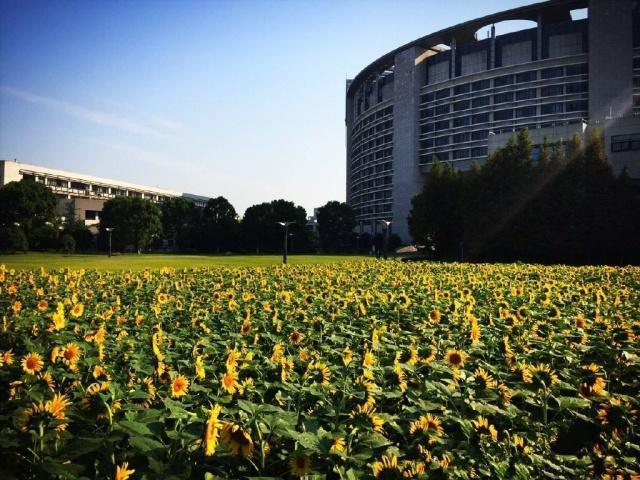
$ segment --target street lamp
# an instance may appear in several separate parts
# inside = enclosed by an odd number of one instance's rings
[[[112,255],[112,231],[116,228],[114,227],[106,227],[105,229],[109,234],[109,257],[113,256]]]
[[[19,227],[22,225],[18,222],[13,222],[13,225],[17,227]]]
[[[384,241],[384,248],[383,253],[384,259],[388,259],[388,252],[389,234],[390,226],[392,222],[393,221],[387,220],[382,220],[384,219],[378,221],[386,226]]]
[[[283,264],[287,264],[287,257],[288,235],[288,229],[289,225],[296,223],[292,221],[279,221],[278,224],[281,225],[284,229],[284,241],[283,260]]]

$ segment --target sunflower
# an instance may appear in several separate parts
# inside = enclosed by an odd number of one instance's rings
[[[197,377],[201,380],[205,378],[206,374],[202,357],[200,355],[196,357],[195,364],[195,370]]]
[[[376,358],[372,351],[367,350],[365,353],[363,360],[363,366],[368,367],[370,367],[374,365],[376,361]]]
[[[359,426],[364,427],[371,427],[375,431],[382,434],[384,421],[381,417],[375,414],[375,408],[371,405],[356,405],[356,409],[349,414],[349,418],[352,420],[352,424],[354,428]]]
[[[164,293],[159,293],[157,296],[157,302],[162,305],[163,304],[167,303],[169,299],[168,295]]]
[[[228,353],[226,362],[226,366],[227,370],[235,370],[235,369],[240,358],[240,353],[237,349],[232,349],[228,351]]]
[[[517,451],[527,455],[531,452],[531,447],[530,447],[526,445],[524,437],[519,436],[518,434],[514,434],[512,437],[513,444]]]
[[[480,385],[482,389],[494,389],[497,387],[497,383],[493,377],[483,368],[480,367],[475,370],[474,375],[476,384]]]
[[[429,319],[431,323],[436,323],[436,324],[440,322],[442,316],[441,312],[437,309],[434,309],[430,311],[429,315]]]
[[[74,318],[78,318],[83,315],[84,310],[84,306],[82,303],[78,303],[74,305],[74,306],[71,310],[71,314]]]
[[[396,455],[386,456],[388,455],[383,455],[380,460],[373,462],[371,466],[373,474],[377,479],[392,480],[396,479],[399,480],[404,478],[403,473],[398,464],[398,460]]]
[[[123,462],[121,465],[116,468],[115,480],[127,480],[135,471],[135,469],[129,469],[128,466],[128,462]]]
[[[253,442],[249,434],[237,424],[227,422],[223,424],[221,436],[222,441],[227,444],[228,448],[232,454],[239,455],[246,457],[250,456],[254,447]]]
[[[585,396],[596,395],[603,395],[605,390],[606,383],[602,376],[601,368],[593,363],[583,368],[583,379],[579,387],[580,393]]]
[[[311,463],[310,458],[306,455],[302,453],[298,452],[294,452],[291,457],[289,462],[291,474],[295,476],[301,477],[308,474],[311,469]]]
[[[219,432],[222,425],[218,418],[222,407],[216,404],[213,408],[209,410],[209,417],[206,424],[204,435],[205,456],[212,456],[215,452],[218,441]]]
[[[346,450],[346,442],[344,438],[340,437],[334,440],[330,448],[330,453],[341,454],[345,452]]]
[[[406,294],[407,293],[402,292],[397,296],[398,307],[400,310],[404,310],[408,308],[411,304],[411,300],[410,299]]]
[[[234,370],[228,370],[226,374],[222,377],[222,386],[225,391],[229,394],[233,395],[236,391],[238,387],[237,374]]]
[[[410,434],[415,435],[421,433],[427,436],[430,444],[436,442],[438,437],[442,437],[444,430],[439,419],[428,413],[427,414],[410,423],[409,428]]]
[[[47,301],[43,299],[38,301],[37,306],[38,310],[43,311],[47,310],[48,306],[48,302]]]
[[[43,368],[44,363],[41,356],[37,353],[30,353],[23,357],[22,361],[22,365],[23,371],[29,374],[33,375],[38,372]]]
[[[475,427],[477,432],[481,435],[489,434],[492,439],[495,443],[497,441],[498,433],[494,426],[489,423],[488,419],[482,416],[478,416],[477,420],[472,420],[472,423]]]
[[[11,348],[10,350],[3,352],[3,353],[0,357],[0,358],[4,364],[8,366],[13,364],[14,363],[14,359],[13,354]]]
[[[68,343],[64,348],[62,352],[62,357],[65,364],[70,365],[74,365],[79,359],[81,355],[81,351],[77,344],[73,343]]]
[[[246,318],[243,322],[241,326],[241,333],[242,335],[246,335],[250,333],[252,327],[252,323],[250,319]]]
[[[26,408],[18,417],[17,423],[20,430],[24,432],[34,429],[41,424],[53,427],[55,431],[59,432],[65,430],[67,426],[65,411],[70,402],[64,395],[56,394],[53,399],[49,400],[44,403],[33,403],[31,407]]]
[[[292,344],[297,345],[301,343],[305,336],[300,332],[296,330],[294,330],[289,336],[289,340],[290,340]]]
[[[457,369],[461,367],[464,363],[466,355],[464,352],[455,349],[451,349],[446,352],[445,356],[446,360],[452,368]]]
[[[559,380],[557,374],[552,370],[548,364],[543,363],[539,363],[538,365],[529,367],[529,371],[533,380],[540,384],[546,388],[548,388],[556,384]]]
[[[348,366],[351,362],[353,358],[353,353],[348,346],[343,350],[342,361],[345,366]]]
[[[325,363],[321,362],[313,362],[308,365],[307,370],[305,376],[314,379],[315,375],[316,371],[319,375],[318,381],[324,386],[328,386],[330,382],[331,372]]]
[[[189,385],[189,381],[184,375],[178,375],[173,379],[171,387],[172,393],[172,397],[177,398],[186,395],[188,390]]]

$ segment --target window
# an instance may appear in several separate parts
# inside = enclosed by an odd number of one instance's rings
[[[435,99],[437,100],[447,98],[450,96],[450,89],[448,88],[437,91],[435,94]]]
[[[564,105],[563,103],[554,103],[550,104],[546,104],[541,106],[541,115],[555,114],[559,113],[563,113],[564,107],[563,109]]]
[[[473,157],[482,157],[486,156],[488,151],[486,147],[474,147],[476,148],[472,148],[470,153],[472,158]]]
[[[434,157],[435,156],[440,160],[449,160],[449,153],[448,151],[446,152],[440,152],[434,153]]]
[[[485,123],[489,122],[489,113],[480,113],[482,114],[477,114],[472,116],[472,123],[474,124]]]
[[[636,58],[633,58],[633,68],[636,69],[640,69],[640,57]]]
[[[435,97],[435,95],[432,91],[421,96],[421,102],[430,102],[434,101]]]
[[[512,75],[503,75],[505,76],[496,77],[494,80],[494,87],[499,87],[509,85],[514,83],[514,76]]]
[[[490,96],[484,96],[482,97],[478,97],[473,99],[472,102],[472,108],[476,108],[488,105],[490,104]]]
[[[472,140],[483,140],[488,138],[488,130],[479,130],[471,133],[471,136]]]
[[[469,156],[469,149],[458,149],[460,150],[455,150],[453,153],[453,158],[455,159],[459,159],[468,158]]]
[[[461,101],[454,103],[454,108],[453,106],[454,111],[460,111],[465,110],[470,108],[470,101],[468,100],[463,100],[465,101]]]
[[[537,71],[528,71],[526,72],[522,72],[517,74],[516,77],[516,83],[520,83],[533,81],[537,79]]]
[[[494,120],[497,121],[512,119],[513,117],[513,112],[512,108],[507,110],[503,110],[495,111],[494,114]]]
[[[444,130],[449,128],[449,120],[444,120],[435,123],[435,131],[439,131]]]
[[[453,143],[459,143],[466,142],[470,140],[471,136],[469,132],[463,132],[465,133],[460,133],[453,135]]]
[[[566,93],[569,94],[587,92],[588,90],[588,82],[580,82],[576,83],[571,83],[566,85]]]
[[[570,65],[566,67],[566,75],[569,76],[588,74],[588,64],[584,63],[580,64]]]
[[[470,87],[472,86],[468,83],[465,84],[454,86],[454,95],[458,95],[470,92]]]
[[[506,93],[496,94],[494,96],[494,104],[504,103],[513,101],[513,92],[504,92]]]
[[[588,101],[584,100],[568,102],[565,105],[565,111],[567,112],[582,111],[587,111],[588,109]]]
[[[458,127],[470,125],[471,116],[465,116],[465,117],[461,117],[454,119],[454,127]]]
[[[429,123],[429,124],[422,125],[420,129],[420,133],[424,134],[425,133],[429,133],[434,131],[434,125],[433,123]]]
[[[477,91],[484,90],[490,88],[490,81],[491,80],[488,79],[484,80],[479,80],[472,83],[471,86],[472,91]]]
[[[548,86],[541,88],[540,95],[542,97],[561,95],[564,93],[562,84],[558,84],[554,85]]]
[[[450,112],[450,104],[443,104],[445,105],[440,105],[435,108],[435,114],[438,115],[446,114]]]
[[[562,77],[564,73],[564,71],[563,67],[550,67],[552,68],[548,68],[541,70],[541,78],[544,79],[548,79],[553,78]]]
[[[516,117],[519,118],[527,117],[531,117],[536,115],[536,107],[534,106],[530,106],[526,107],[518,108],[516,110]]]
[[[443,136],[435,139],[435,146],[441,146],[449,144],[449,136]]]
[[[98,212],[96,211],[90,210],[86,210],[85,213],[85,220],[96,220],[98,215],[97,216]]]
[[[520,90],[516,92],[516,100],[523,100],[532,99],[536,98],[537,94],[535,87],[530,89]]]
[[[433,146],[433,141],[432,139],[428,139],[420,142],[420,147],[421,149],[432,148]]]
[[[434,113],[434,109],[433,108],[429,108],[421,111],[421,118],[426,118],[433,117]]]
[[[611,148],[612,152],[619,152],[640,150],[640,134],[631,134],[627,135],[615,135],[611,137]]]

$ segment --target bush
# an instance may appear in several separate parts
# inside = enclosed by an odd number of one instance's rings
[[[29,247],[27,239],[23,231],[19,227],[11,226],[9,227],[0,227],[0,251],[9,252],[23,251],[24,252],[28,251]]]
[[[65,233],[61,238],[60,240],[60,244],[62,249],[64,253],[71,254],[75,251],[76,246],[76,242],[74,238],[69,234]]]

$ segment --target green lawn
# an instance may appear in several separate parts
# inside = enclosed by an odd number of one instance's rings
[[[220,255],[216,256],[200,255],[144,254],[143,255],[129,254],[110,258],[106,255],[85,255],[81,254],[67,255],[56,253],[49,253],[32,252],[25,254],[18,254],[0,255],[0,265],[4,265],[8,268],[29,269],[43,267],[47,269],[54,269],[67,267],[76,269],[80,268],[106,270],[141,270],[147,268],[155,269],[163,267],[172,267],[177,268],[211,266],[260,266],[275,265],[282,262],[282,255]],[[364,257],[337,255],[289,255],[288,259],[290,264],[320,264],[352,260]]]

